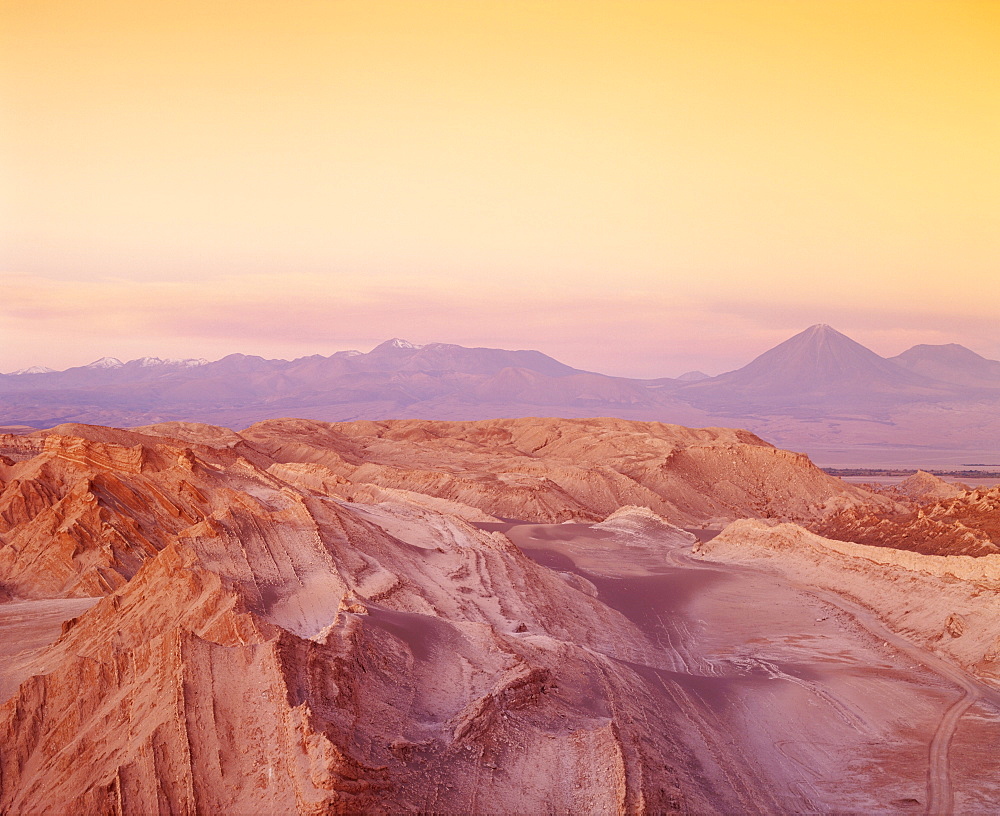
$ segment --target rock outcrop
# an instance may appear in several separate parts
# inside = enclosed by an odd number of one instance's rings
[[[675,507],[642,482],[680,483],[680,475],[657,476],[656,457],[667,441],[643,451],[645,433],[667,437],[689,478],[725,457],[732,467],[752,468],[756,455],[781,462],[783,455],[756,440],[714,432],[616,427],[588,444],[586,429],[559,438],[555,424],[318,427],[281,422],[239,437],[202,426],[139,433],[83,426],[63,427],[21,442],[28,457],[2,465],[0,581],[18,599],[102,596],[96,604],[67,622],[53,645],[24,659],[19,686],[0,708],[0,812],[340,812],[403,811],[608,812],[706,810],[718,798],[699,777],[689,735],[664,697],[662,654],[632,622],[598,600],[586,579],[568,580],[528,559],[505,536],[477,529],[465,518],[490,519],[503,512],[540,517],[590,516],[618,501],[610,487]],[[585,479],[586,461],[602,456],[614,462],[596,484]],[[680,516],[686,519],[734,506],[706,498]],[[378,492],[376,504],[348,500],[367,491]],[[621,473],[631,461],[637,479]],[[413,456],[415,476],[402,467]],[[552,463],[538,452],[549,445]]]
[[[255,425],[240,434],[251,446],[277,462],[321,465],[348,483],[336,492],[370,501],[372,486],[430,495],[478,509],[494,516],[539,522],[598,521],[625,504],[646,506],[677,525],[720,527],[737,517],[770,517],[793,520],[814,519],[840,506],[893,507],[893,502],[826,475],[802,455],[775,448],[749,432],[719,428],[691,429],[675,425],[607,419],[519,419],[472,422],[405,421],[325,423],[302,420],[273,420]]]
[[[908,550],[929,555],[959,555],[980,556],[1000,553],[1000,487],[970,490],[942,491],[953,495],[908,502],[909,506],[888,512],[858,504],[841,508],[816,521],[805,523],[811,530],[826,537],[868,545]]]
[[[904,479],[894,487],[898,494],[918,502],[925,502],[955,498],[971,488],[964,485],[947,481],[923,470],[919,470],[914,474]]]

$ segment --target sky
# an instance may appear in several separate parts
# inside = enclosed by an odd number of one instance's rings
[[[37,364],[59,369],[107,356],[218,357],[234,352],[286,358],[371,347],[388,338],[510,348],[536,348],[577,367],[625,376],[674,376],[695,368],[714,375],[738,366],[811,324],[828,323],[887,357],[918,343],[957,343],[1000,359],[1000,2],[843,0],[603,2],[254,0],[0,1],[0,372]]]

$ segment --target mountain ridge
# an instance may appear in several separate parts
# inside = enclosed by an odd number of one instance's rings
[[[817,323],[736,369],[713,377],[684,375],[680,378],[638,379],[612,376],[571,367],[539,351],[474,348],[445,343],[414,344],[394,337],[366,353],[353,350],[284,360],[234,353],[215,361],[140,359],[112,365],[107,358],[60,372],[0,376],[0,425],[44,428],[67,421],[132,427],[167,421],[200,421],[236,429],[279,416],[329,421],[400,419],[475,420],[517,416],[608,417],[669,422],[693,426],[744,426],[781,446],[810,451],[834,446],[862,451],[874,446],[1000,451],[1000,365],[960,346],[917,346],[893,358],[884,358],[828,325]]]
[[[534,365],[523,365],[540,371],[546,368],[564,373],[598,373],[567,365],[540,351],[529,349],[512,350],[487,347],[470,347],[441,342],[418,344],[397,337],[378,343],[369,353],[352,349],[337,351],[326,357],[318,353],[290,359],[268,358],[236,352],[212,361],[202,358],[166,358],[147,356],[123,361],[116,357],[106,356],[85,365],[58,370],[40,364],[0,374],[0,378],[33,374],[62,374],[80,369],[115,369],[130,365],[149,367],[162,365],[192,367],[217,364],[229,360],[256,360],[268,363],[293,365],[310,360],[330,360],[335,358],[380,357],[403,354],[409,359],[434,355],[443,360],[447,353],[499,355],[525,362],[534,360]],[[694,369],[675,377],[636,378],[601,375],[641,382],[666,382],[691,383],[730,377],[740,372],[750,372],[782,351],[786,352],[793,346],[800,355],[806,347],[815,353],[821,348],[837,350],[850,347],[870,360],[876,359],[914,370],[919,362],[929,360],[956,363],[988,370],[1000,381],[1000,361],[991,360],[957,343],[933,345],[918,344],[892,357],[882,357],[828,324],[819,323],[811,326],[763,353],[740,368],[712,376]]]
[[[818,324],[808,328],[760,355],[742,368],[682,387],[687,393],[698,395],[715,405],[728,406],[734,397],[743,403],[768,406],[809,403],[834,397],[841,403],[854,406],[873,401],[879,396],[938,396],[949,390],[949,386],[896,364],[825,324]]]
[[[951,343],[938,345],[918,344],[896,356],[888,359],[914,372],[959,385],[982,386],[1000,386],[1000,361],[990,360],[959,344]]]

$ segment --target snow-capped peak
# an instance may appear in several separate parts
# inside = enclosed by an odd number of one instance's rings
[[[9,373],[14,376],[28,374],[34,374],[55,373],[54,369],[44,366],[31,366],[33,367],[23,368]]]
[[[388,342],[394,348],[410,350],[418,350],[424,347],[423,346],[414,344],[399,338],[394,338]]]
[[[161,357],[141,357],[136,360],[129,360],[129,365],[136,365],[145,368],[149,368],[153,366],[178,366],[182,368],[193,368],[196,366],[205,365],[209,362],[203,357],[187,357],[182,360],[178,360],[171,357],[164,359]]]
[[[85,366],[88,368],[104,369],[119,368],[124,365],[119,359],[112,357],[103,357]]]
[[[200,366],[207,364],[207,360],[203,358],[192,358],[178,359],[170,358],[166,359],[157,357],[143,357],[129,362],[142,367],[165,366],[190,367]]]

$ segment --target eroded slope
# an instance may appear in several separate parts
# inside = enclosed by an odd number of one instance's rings
[[[198,442],[76,426],[20,443],[27,455],[6,465],[4,487],[13,515],[3,541],[3,581],[15,594],[33,596],[103,594],[99,603],[64,625],[60,639],[22,666],[25,679],[0,709],[0,811],[13,812],[119,811],[310,812],[541,810],[604,812],[709,808],[713,795],[685,741],[695,738],[663,703],[661,690],[633,666],[662,667],[663,656],[629,620],[600,602],[585,581],[551,572],[529,560],[506,539],[420,503],[385,502],[363,506],[278,477],[258,447],[197,427]],[[17,501],[27,494],[41,497],[35,509]]]
[[[0,583],[15,598],[101,597],[95,605],[65,623],[56,643],[16,654],[18,686],[0,708],[0,812],[476,812],[780,811],[787,800],[771,794],[767,763],[748,759],[746,746],[727,747],[724,728],[708,725],[697,701],[708,686],[636,621],[602,600],[593,580],[533,562],[493,527],[508,519],[561,523],[552,536],[636,504],[682,525],[711,526],[748,515],[813,522],[841,509],[899,511],[897,504],[824,475],[804,457],[775,449],[747,432],[604,420],[503,420],[461,423],[403,421],[331,424],[281,419],[237,433],[204,425],[176,423],[133,431],[76,425],[0,440]],[[601,523],[597,535],[645,538],[642,564],[668,557],[655,541],[682,534],[645,509]]]

